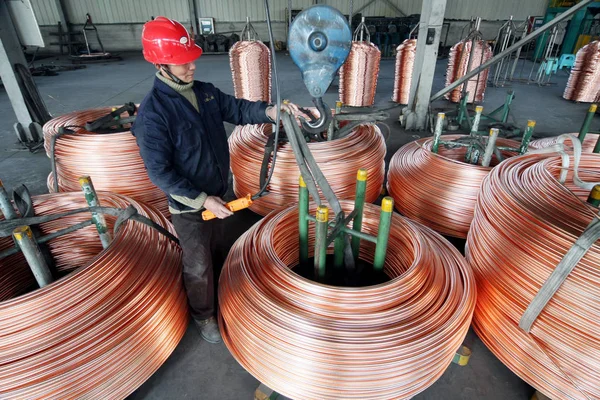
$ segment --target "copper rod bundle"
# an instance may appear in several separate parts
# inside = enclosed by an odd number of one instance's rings
[[[412,79],[413,70],[417,41],[416,39],[408,39],[398,46],[397,50],[395,70],[394,88],[392,96],[392,101],[402,104],[408,104]]]
[[[487,61],[493,56],[492,47],[482,40],[475,40],[475,49],[472,50],[473,41],[462,41],[454,45],[450,51],[446,77],[446,87],[450,84]],[[468,80],[466,90],[468,93],[468,103],[479,102],[483,101],[485,90],[487,86],[488,68],[479,74]],[[444,96],[445,98],[453,102],[459,102],[463,91],[464,84],[463,83]]]
[[[271,57],[269,48],[261,42],[256,40],[246,41],[237,41],[231,48],[229,52],[234,90],[236,98],[241,98],[253,101],[271,101]]]
[[[374,125],[360,125],[345,137],[331,141],[311,142],[308,146],[335,193],[341,199],[353,199],[355,194],[355,185],[356,171],[361,168],[367,169],[368,177],[366,202],[374,202],[381,192],[385,176],[385,164],[384,159],[386,152],[385,142],[379,128]],[[231,168],[234,178],[233,187],[235,194],[239,197],[258,192],[259,188],[261,164],[263,159],[265,145],[272,129],[272,124],[236,126],[229,139],[229,145],[231,157]],[[275,169],[268,188],[269,194],[255,201],[250,209],[258,214],[265,215],[272,211],[296,202],[298,194],[298,178],[300,174],[293,151],[289,143],[279,144]],[[271,166],[269,161],[269,171]]]
[[[381,52],[374,44],[367,42],[353,41],[351,49],[347,59],[341,68],[339,74],[339,97],[341,102],[346,105],[356,107],[370,106],[374,104],[381,57]]]
[[[593,41],[582,48],[577,52],[575,63],[571,71],[563,96],[564,99],[580,102],[595,102],[600,100],[600,41]]]
[[[399,149],[390,162],[387,185],[388,192],[395,200],[395,208],[404,215],[421,223],[445,235],[461,238],[466,238],[472,220],[477,197],[481,182],[499,160],[494,156],[490,167],[465,163],[464,160],[467,148],[463,147],[449,148],[441,145],[437,154],[431,151],[433,138],[424,138],[409,143]],[[521,143],[505,139],[498,139],[497,146],[518,148]],[[444,140],[456,140],[463,135],[444,135]],[[514,153],[502,152],[503,157],[511,157]]]
[[[561,158],[554,153],[550,155],[528,154],[505,161],[493,170],[483,182],[474,218],[467,241],[466,255],[473,268],[477,279],[478,299],[474,319],[474,327],[478,335],[490,350],[515,373],[538,390],[553,399],[600,399],[600,243],[596,242],[578,263],[540,314],[529,333],[519,328],[519,321],[525,310],[570,248],[599,211],[585,202],[590,190],[579,189],[572,182],[573,170],[569,172],[565,185],[558,181],[562,166]],[[600,182],[600,155],[583,153],[579,170],[580,178],[589,182]]]
[[[36,283],[21,253],[0,260],[1,299],[0,306],[0,399],[77,399],[81,398],[124,399],[154,373],[172,352],[185,332],[188,323],[187,302],[181,279],[181,255],[179,246],[148,226],[130,220],[123,224],[107,249],[103,251],[96,229],[91,226],[48,242],[59,271],[69,274],[40,289],[24,293]],[[88,206],[82,193],[44,195],[34,197],[34,208],[37,216],[56,214]],[[163,215],[150,207],[120,195],[98,192],[102,206],[123,208],[131,204],[143,215],[174,232],[173,228]],[[82,213],[39,225],[44,235],[91,218],[90,213]],[[4,250],[13,245],[10,238],[0,241],[0,249]],[[105,216],[111,230],[116,218]]]
[[[298,275],[292,269],[298,262],[298,208],[292,207],[266,217],[240,238],[230,252],[219,281],[220,325],[225,344],[239,363],[260,381],[285,396],[302,400],[357,399],[366,400],[407,399],[426,389],[443,374],[468,331],[476,296],[472,272],[459,252],[438,234],[397,214],[393,215],[387,257],[384,271],[390,280],[374,286],[356,287],[335,287],[314,282]],[[379,218],[379,207],[365,203],[363,231],[376,236]],[[368,262],[373,262],[374,244],[362,240],[360,258]],[[348,201],[342,201],[343,209],[349,213],[354,205]],[[311,225],[309,238],[313,249],[315,227]]]
[[[529,143],[531,148],[539,149],[543,148],[550,147],[558,143],[559,136],[553,136],[555,137],[550,137],[534,140]],[[582,151],[588,153],[592,153],[595,146],[599,139],[600,135],[597,134],[587,133],[582,144]],[[578,137],[579,133],[577,132],[568,134]],[[570,149],[568,141],[565,144],[568,150]]]
[[[73,126],[84,126],[87,122],[95,120],[111,112],[111,108],[107,107],[73,112],[54,118],[43,126],[46,153],[51,157],[50,145],[52,136],[57,134],[60,127],[71,126],[76,135],[65,134],[56,140],[55,153],[58,178],[59,192],[81,191],[77,179],[83,175],[91,176],[96,190],[112,192],[122,194],[155,207],[164,214],[168,216],[168,206],[166,196],[149,179],[134,136],[128,131],[118,133],[102,134],[96,134]],[[48,176],[48,187],[50,191],[54,191],[54,177],[52,173]]]

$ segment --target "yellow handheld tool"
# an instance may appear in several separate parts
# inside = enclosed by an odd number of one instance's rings
[[[252,205],[253,202],[250,193],[246,196],[229,202],[225,205],[229,210],[233,212],[241,210],[247,208]],[[202,216],[203,220],[210,220],[216,218],[216,217],[210,210],[206,210],[202,212]]]

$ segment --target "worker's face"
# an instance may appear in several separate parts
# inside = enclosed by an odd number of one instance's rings
[[[187,83],[191,83],[194,79],[194,75],[196,67],[195,62],[191,62],[186,64],[180,65],[168,65],[169,71],[179,79]]]

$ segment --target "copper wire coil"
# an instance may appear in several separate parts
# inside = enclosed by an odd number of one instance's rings
[[[600,138],[600,134],[587,133],[582,144],[582,151],[588,153],[592,153],[594,148],[596,144]],[[537,139],[530,142],[530,147],[538,149],[549,147],[554,145],[558,143],[558,136]],[[579,133],[577,132],[568,134],[578,137]],[[572,150],[568,142],[564,143],[568,149]]]
[[[600,41],[594,41],[584,46],[577,52],[575,63],[571,70],[569,78],[563,96],[564,99],[580,102],[596,102],[600,100]]]
[[[270,50],[266,45],[259,41],[237,41],[231,48],[229,52],[232,75],[235,97],[246,99],[252,101],[260,101],[271,102],[271,55]]]
[[[461,238],[466,238],[472,220],[477,197],[481,182],[498,161],[494,155],[490,167],[469,164],[464,162],[467,149],[463,147],[450,148],[440,145],[437,155],[431,151],[433,139],[429,137],[411,142],[399,149],[390,162],[387,185],[388,192],[395,200],[395,208],[404,215],[429,227],[445,235]],[[497,146],[518,148],[520,144],[515,141],[504,139],[497,139]],[[465,135],[443,135],[444,140],[455,140]],[[503,157],[510,157],[515,153],[503,152]]]
[[[35,280],[21,253],[0,260],[0,388],[0,399],[77,399],[81,398],[124,399],[154,373],[172,352],[185,332],[188,322],[187,302],[181,279],[181,251],[177,245],[152,228],[134,221],[127,221],[104,252],[95,228],[90,226],[50,241],[48,245],[62,277],[44,288],[35,290]],[[35,215],[52,215],[87,206],[82,193],[34,196]],[[125,197],[104,192],[98,192],[102,206],[123,208],[131,204],[142,214],[174,232],[171,225],[162,214],[150,207]],[[39,225],[44,235],[90,219],[90,213],[83,213]],[[14,246],[10,237],[0,240],[0,251]],[[106,216],[111,231],[116,218]]]
[[[374,202],[380,194],[385,176],[385,160],[386,148],[384,139],[378,127],[374,125],[361,125],[344,138],[329,141],[308,143],[308,146],[336,195],[341,199],[353,199],[355,194],[356,176],[358,169],[363,168],[367,169],[368,175],[366,202]],[[233,175],[233,190],[238,197],[256,193],[259,189],[261,164],[264,156],[264,148],[272,129],[272,124],[236,126],[229,139],[229,146],[231,157],[231,168]],[[269,194],[255,201],[250,209],[258,214],[265,215],[272,211],[297,202],[299,171],[291,146],[287,143],[279,145],[275,169],[268,188]]]
[[[374,104],[379,70],[380,66],[381,54],[380,50],[372,43],[352,41],[352,46],[348,58],[342,66],[339,73],[339,97],[341,102],[346,105],[356,107],[370,106]]]
[[[487,61],[494,55],[491,46],[481,39],[475,42],[475,49],[473,52],[473,57],[469,67],[469,60],[471,56],[472,41],[462,41],[454,45],[450,50],[449,58],[446,77],[446,86],[463,77],[467,72],[471,71]],[[466,82],[468,95],[468,103],[479,102],[483,102],[485,90],[487,86],[488,68]],[[445,95],[445,98],[453,102],[460,102],[463,88],[466,83],[463,83]]]
[[[544,394],[554,399],[600,399],[600,273],[600,243],[596,242],[579,262],[541,313],[528,335],[518,327],[519,320],[534,297],[567,252],[599,211],[585,202],[588,192],[572,185],[572,170],[565,186],[558,181],[562,164],[559,156],[530,154],[510,159],[496,167],[483,182],[473,222],[467,241],[466,255],[475,272],[478,290],[478,299],[474,319],[474,327],[478,335],[490,350],[515,373]],[[600,182],[600,155],[583,153],[579,171],[581,179],[590,182]]]
[[[57,139],[55,147],[56,167],[58,175],[59,192],[82,191],[77,180],[82,174],[91,176],[96,190],[107,191],[122,194],[155,207],[165,215],[169,216],[167,200],[165,194],[151,182],[148,176],[134,136],[128,131],[118,133],[102,134],[96,134],[81,128],[70,128],[78,133],[74,135],[67,134]],[[51,157],[50,146],[51,138],[58,133],[60,127],[67,126],[83,126],[88,122],[95,120],[111,112],[111,107],[106,107],[72,112],[55,118],[44,125],[43,130],[47,155]],[[51,172],[48,178],[48,188],[50,192],[54,192],[54,178]]]
[[[305,400],[352,399],[407,399],[426,389],[443,374],[468,331],[476,296],[472,272],[458,251],[438,234],[397,214],[393,214],[385,272],[390,280],[378,285],[362,287],[337,287],[316,283],[300,276],[291,270],[298,262],[298,208],[292,207],[279,212],[271,213],[240,238],[232,248],[220,278],[219,291],[221,332],[226,345],[238,362],[256,378],[274,390],[288,397]],[[363,231],[376,236],[379,218],[379,207],[366,203],[364,212]],[[374,244],[362,240],[360,258],[368,262],[373,262]],[[309,246],[312,252],[314,241],[314,226],[310,223]],[[354,205],[348,201],[342,201],[343,209],[348,213]]]
[[[417,40],[415,39],[408,39],[398,46],[397,51],[395,69],[394,89],[392,96],[392,101],[402,104],[408,104],[412,79],[414,60],[416,52]]]

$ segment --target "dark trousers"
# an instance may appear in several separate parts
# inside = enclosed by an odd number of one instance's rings
[[[183,254],[183,281],[187,295],[192,317],[197,321],[205,320],[215,315],[215,266],[217,269],[217,276],[220,271],[228,250],[220,239],[224,232],[225,220],[218,220],[204,221],[201,216],[201,212],[172,214],[172,221],[178,235]]]

